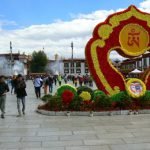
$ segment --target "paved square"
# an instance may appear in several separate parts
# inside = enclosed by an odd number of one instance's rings
[[[33,86],[31,81],[27,81],[27,94],[28,92],[27,103],[26,116],[19,118],[16,117],[17,113],[16,99],[15,95],[8,94],[7,99],[6,110],[7,114],[4,120],[0,119],[0,150],[150,150],[150,115],[144,115],[122,116],[99,116],[95,117],[81,116],[71,116],[69,119],[65,116],[44,116],[36,113],[35,110],[37,106],[41,101],[35,98]]]

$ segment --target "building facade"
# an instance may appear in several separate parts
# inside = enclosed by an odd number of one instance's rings
[[[0,70],[1,68],[0,74],[3,74],[7,76],[10,75],[16,75],[20,73],[20,74],[27,75],[29,71],[29,61],[31,61],[31,57],[30,55],[26,55],[24,52],[23,54],[17,53],[7,53],[5,54],[0,54]]]
[[[123,74],[127,74],[133,70],[136,69],[143,71],[147,69],[148,67],[149,69],[150,63],[150,53],[146,53],[142,55],[142,56],[134,58],[124,60],[121,64],[120,69]]]
[[[64,74],[74,75],[78,74],[82,75],[89,74],[89,71],[86,60],[85,59],[81,59],[77,58],[75,59],[68,59],[54,60],[50,60],[48,66],[48,67],[54,75],[55,74],[59,74],[66,75]]]

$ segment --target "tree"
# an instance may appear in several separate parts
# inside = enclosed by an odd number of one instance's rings
[[[30,71],[33,73],[44,73],[48,62],[48,60],[47,56],[44,51],[37,51],[39,52],[34,51],[32,54],[32,58],[30,66]]]

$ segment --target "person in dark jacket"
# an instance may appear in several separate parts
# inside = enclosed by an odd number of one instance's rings
[[[50,75],[48,78],[49,91],[51,94],[53,91],[53,77]]]
[[[0,107],[2,114],[1,113],[1,118],[4,118],[5,110],[6,97],[6,93],[9,92],[9,88],[7,84],[6,85],[4,76],[0,76]]]
[[[16,117],[21,117],[21,114],[20,103],[22,103],[22,112],[24,116],[25,114],[25,96],[27,96],[26,89],[25,91],[26,87],[26,84],[21,74],[20,74],[17,76],[16,89],[17,102],[18,116]]]

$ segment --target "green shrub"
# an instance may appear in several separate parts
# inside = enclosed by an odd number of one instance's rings
[[[86,86],[80,86],[82,87],[78,87],[77,90],[77,94],[79,95],[84,91],[86,91],[90,93],[92,97],[93,90],[90,88]]]
[[[97,89],[98,90],[94,90],[92,94],[92,98],[94,101],[98,98],[97,97],[102,95],[103,96],[107,95],[104,93],[104,92]]]
[[[70,102],[72,103],[70,103],[68,109],[71,110],[80,111],[81,106],[83,105],[83,101],[81,97],[77,96],[73,99],[74,100]]]
[[[53,111],[57,111],[60,110],[58,111],[62,110],[62,101],[60,97],[56,95],[52,96],[49,102],[50,110]]]
[[[111,97],[112,102],[116,102],[116,107],[120,107],[118,108],[123,109],[129,107],[131,105],[132,101],[131,97],[128,95],[126,91],[121,91],[120,93],[116,94]]]
[[[96,96],[95,102],[95,106],[96,108],[100,108],[107,109],[111,107],[111,98],[108,96],[104,94],[101,94],[100,96],[100,94]]]
[[[45,95],[40,99],[45,102],[46,102],[50,100],[52,96],[51,94],[47,94]]]
[[[150,106],[150,91],[146,91],[145,95],[139,99],[140,106],[145,107],[146,106]]]

